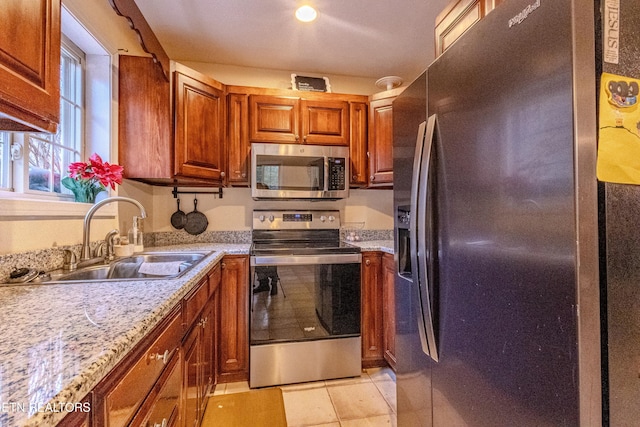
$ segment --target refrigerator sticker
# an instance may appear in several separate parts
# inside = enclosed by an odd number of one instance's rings
[[[510,28],[524,21],[529,15],[531,13],[540,7],[540,0],[536,0],[535,2],[529,5],[521,12],[517,15],[510,19],[508,23],[508,27]]]
[[[601,181],[629,184],[640,184],[640,113],[638,109],[638,96],[640,89],[640,80],[622,76],[604,73],[601,80],[599,114],[599,136],[597,166],[597,177]]]
[[[604,19],[604,61],[609,63],[618,64],[619,60],[620,13],[620,7],[619,0],[605,0]]]

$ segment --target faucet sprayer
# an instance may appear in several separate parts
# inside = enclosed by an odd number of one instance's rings
[[[86,214],[83,223],[83,240],[80,260],[85,261],[91,259],[91,253],[89,244],[90,234],[90,225],[92,217],[97,210],[104,205],[114,202],[127,202],[135,205],[140,209],[140,218],[146,218],[146,211],[142,204],[136,200],[128,197],[115,196],[101,200],[92,206]]]

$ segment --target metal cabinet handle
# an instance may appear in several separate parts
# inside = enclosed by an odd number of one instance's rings
[[[226,268],[226,264],[224,263],[225,262],[221,263],[221,269],[225,269]]]
[[[220,175],[223,179],[226,175],[224,171],[223,170],[220,174]]]
[[[208,316],[206,317],[201,319],[200,322],[200,326],[203,328],[205,328],[208,321]]]
[[[370,266],[371,262],[368,258],[365,262],[365,264],[366,266]]]
[[[247,176],[247,174],[245,173],[243,173],[241,174],[242,178],[246,178]]]
[[[370,181],[374,181],[375,180],[375,176],[371,175],[370,177]]]
[[[167,419],[165,418],[164,417],[161,423],[155,423],[154,422],[153,427],[166,427],[167,425]]]
[[[149,355],[149,359],[152,360],[162,361],[165,365],[168,361],[170,353],[170,352],[167,348],[163,354],[157,353],[153,353]]]

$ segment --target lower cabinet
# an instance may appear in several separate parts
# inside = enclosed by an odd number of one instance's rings
[[[361,311],[362,321],[361,325],[362,345],[362,364],[364,368],[389,366],[394,369],[396,365],[395,344],[395,299],[394,286],[395,264],[393,255],[376,251],[362,252],[362,307]]]
[[[249,278],[249,257],[245,255],[228,255],[223,258],[222,265],[222,279],[220,287],[219,338],[219,359],[217,380],[221,383],[243,381],[248,380],[249,372]]]
[[[396,355],[395,351],[396,347],[395,340],[396,336],[395,295],[395,265],[394,256],[388,253],[384,253],[382,258],[383,304],[384,340],[384,358],[391,368],[396,369]]]
[[[363,368],[377,367],[386,365],[384,358],[383,325],[382,258],[382,252],[363,252],[361,272],[362,281],[361,294],[361,325],[362,347],[362,362]]]

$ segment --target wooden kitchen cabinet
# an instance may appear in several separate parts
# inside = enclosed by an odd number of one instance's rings
[[[395,265],[394,256],[388,253],[384,253],[382,259],[382,278],[383,306],[384,342],[384,358],[391,368],[395,370],[397,361],[396,356],[396,344],[395,340],[396,336],[395,295]]]
[[[249,139],[249,96],[246,94],[237,94],[231,93],[227,95],[228,117],[227,144],[228,156],[228,167],[227,184],[234,186],[250,186],[250,155],[251,145]]]
[[[368,183],[368,158],[367,154],[368,140],[368,104],[365,102],[349,102],[350,112],[350,169],[351,173],[350,182],[350,186],[355,187],[366,187]]]
[[[301,114],[302,142],[306,144],[337,145],[348,146],[350,138],[349,103],[345,101],[337,101],[311,100],[302,98],[300,106]]]
[[[268,95],[251,95],[249,112],[250,134],[250,140],[256,142],[291,143],[330,145],[349,145],[349,105],[347,101],[309,99],[293,97],[284,97]]]
[[[300,143],[299,103],[299,99],[292,97],[281,97],[266,95],[249,95],[249,118],[250,140],[253,142]]]
[[[377,367],[386,365],[384,357],[384,322],[382,266],[382,253],[376,251],[362,252],[362,258],[361,275],[362,279],[361,300],[361,326],[362,348],[362,362],[363,368]]]
[[[494,9],[503,0],[454,0],[436,17],[435,28],[435,42],[436,56],[440,55],[468,29]]]
[[[41,131],[55,133],[60,120],[60,41],[61,37],[60,20],[61,0],[3,0],[0,10],[0,92],[0,129],[11,131]]]
[[[173,75],[174,105],[171,104],[171,85],[151,58],[122,55],[119,60],[119,161],[124,168],[124,177],[156,185],[209,186],[222,184],[226,158],[224,132],[226,122],[224,88],[220,83],[179,64],[174,64]]]
[[[369,161],[369,187],[383,187],[388,188],[392,186],[393,182],[393,108],[392,104],[394,97],[387,97],[370,101],[369,118],[368,149]]]
[[[249,258],[245,255],[228,255],[223,258],[222,265],[222,276],[219,294],[220,304],[218,326],[219,339],[218,350],[219,357],[217,382],[222,383],[248,380],[249,357],[249,288]]]
[[[217,182],[221,182],[224,177],[225,144],[224,139],[225,107],[224,86],[218,82],[179,64],[175,64],[174,79],[175,160],[175,167],[174,174],[179,177],[203,179]]]

